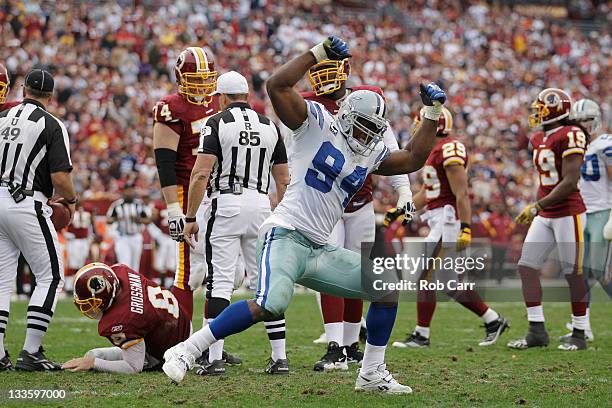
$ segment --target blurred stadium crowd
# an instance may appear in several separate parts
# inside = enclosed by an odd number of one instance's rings
[[[575,24],[521,14],[503,2],[454,0],[378,1],[369,9],[342,8],[329,1],[291,1],[275,2],[260,0],[207,1],[165,0],[102,2],[7,1],[0,9],[0,60],[7,66],[13,82],[9,100],[22,98],[20,88],[25,73],[35,66],[43,66],[52,71],[56,79],[56,96],[50,110],[65,120],[71,137],[75,184],[83,200],[109,202],[119,197],[124,184],[134,182],[141,196],[154,201],[161,198],[153,154],[151,109],[159,98],[174,91],[172,67],[180,50],[191,45],[206,46],[213,52],[219,73],[234,69],[248,77],[254,90],[252,104],[259,111],[272,114],[262,84],[274,69],[299,51],[304,51],[332,32],[350,40],[352,55],[350,83],[382,86],[390,105],[390,120],[402,145],[409,139],[414,117],[420,104],[416,90],[420,81],[435,80],[448,91],[450,99],[447,104],[455,116],[455,134],[468,146],[471,163],[471,182],[475,235],[510,234],[512,217],[535,195],[534,173],[527,148],[529,133],[527,124],[528,106],[541,87],[552,86],[567,89],[576,99],[587,96],[600,102],[608,119],[611,107],[612,38],[608,30],[591,31]],[[609,24],[612,17],[612,8],[608,2],[577,1],[575,6]],[[376,210],[380,213],[395,202],[394,192],[381,178],[376,191]],[[482,224],[491,214],[502,220],[493,226]],[[406,233],[417,235],[418,222]],[[412,175],[413,185],[418,188],[418,175]],[[610,130],[609,118],[604,130]]]

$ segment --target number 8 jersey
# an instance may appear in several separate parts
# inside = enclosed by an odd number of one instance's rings
[[[562,179],[562,160],[569,155],[577,154],[584,156],[587,143],[585,134],[578,126],[562,126],[543,132],[536,133],[530,141],[533,147],[533,161],[539,177],[539,185],[536,198],[540,199],[550,193]],[[556,218],[584,213],[586,208],[579,190],[577,189],[569,194],[566,199],[542,210],[539,215],[546,218]]]
[[[452,191],[447,177],[445,168],[450,165],[458,164],[467,168],[468,162],[468,158],[465,146],[457,140],[451,137],[444,137],[439,140],[432,150],[423,168],[423,178],[427,208],[429,210],[442,207],[449,204],[456,208],[456,198]]]
[[[191,326],[190,315],[184,313],[173,294],[125,265],[117,264],[111,267],[120,282],[120,288],[112,304],[104,313],[98,324],[99,335],[108,338],[115,346],[126,349],[144,340],[147,353],[161,361],[166,350],[189,337]]]
[[[322,245],[326,243],[330,234],[353,196],[361,189],[368,174],[376,170],[382,161],[388,157],[390,151],[381,140],[367,157],[357,154],[350,149],[344,136],[335,128],[333,116],[321,103],[306,100],[308,116],[302,125],[292,133],[293,143],[289,158],[291,180],[283,199],[272,215],[262,226],[260,232],[271,225],[295,228],[313,242]]]

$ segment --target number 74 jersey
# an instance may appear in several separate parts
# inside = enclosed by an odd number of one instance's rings
[[[112,304],[104,313],[98,324],[98,331],[100,336],[108,338],[115,346],[126,349],[144,340],[146,347],[146,352],[161,361],[166,350],[189,337],[191,325],[190,316],[181,309],[179,303],[172,293],[123,264],[111,265],[120,283],[120,287]]]
[[[587,145],[586,134],[577,126],[561,126],[545,132],[538,132],[532,137],[531,142],[533,149],[533,161],[539,177],[539,186],[536,198],[540,199],[550,193],[562,179],[563,170],[562,165],[563,159],[570,155],[576,155],[584,156]],[[569,194],[566,199],[541,211],[539,215],[546,218],[556,218],[584,213],[586,208],[579,190],[577,189]]]

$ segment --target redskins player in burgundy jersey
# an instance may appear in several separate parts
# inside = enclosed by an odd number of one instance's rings
[[[450,135],[453,123],[451,112],[443,106],[437,130],[438,141],[429,156],[423,168],[423,187],[413,198],[417,209],[426,208],[423,218],[427,220],[430,231],[424,242],[434,244],[432,258],[440,256],[444,247],[451,243],[455,243],[457,252],[463,251],[471,242],[471,209],[469,195],[467,169],[469,161],[467,150],[464,144]],[[478,344],[483,347],[495,344],[500,335],[509,327],[508,321],[487,305],[475,290],[457,290],[448,293],[449,296],[483,319],[486,333],[485,339]],[[416,348],[430,346],[430,326],[436,306],[436,290],[425,290],[418,288],[417,295],[417,324],[415,330],[403,341],[394,342],[393,346],[403,348],[409,347]],[[420,280],[431,280],[436,272],[432,270],[425,270]],[[423,110],[416,119],[415,129],[423,119]]]
[[[10,81],[7,69],[3,64],[0,64],[0,112],[11,108],[21,103],[21,101],[6,102],[6,98],[10,90]]]
[[[509,342],[508,346],[516,350],[549,345],[549,337],[544,325],[544,315],[542,303],[542,290],[539,277],[540,269],[553,249],[557,247],[561,269],[569,285],[571,297],[572,319],[573,330],[572,335],[564,339],[559,349],[569,351],[587,349],[584,331],[587,320],[586,286],[582,275],[583,235],[586,208],[578,188],[581,167],[589,138],[587,131],[569,119],[572,102],[569,94],[558,88],[548,88],[541,91],[531,106],[530,127],[542,126],[543,131],[535,134],[530,141],[533,148],[533,162],[539,177],[537,200],[524,208],[515,221],[520,224],[530,225],[523,247],[518,269],[522,282],[522,288],[530,328],[525,338]]]
[[[179,290],[175,293],[190,317],[193,312],[192,291],[201,286],[204,276],[204,266],[203,251],[190,251],[189,246],[182,242],[182,234],[184,223],[184,213],[187,207],[190,175],[196,159],[196,153],[199,142],[200,129],[208,118],[219,111],[218,98],[211,95],[216,89],[217,74],[211,54],[201,47],[188,47],[180,53],[175,66],[175,72],[178,88],[176,93],[164,97],[153,107],[154,127],[153,132],[155,156],[161,185],[168,212],[169,231],[172,238],[179,241],[178,257],[174,285]]]
[[[359,334],[361,326],[363,303],[362,299],[344,299],[324,294],[320,294],[325,333],[328,349],[326,353],[314,366],[314,371],[324,371],[334,369],[348,369],[348,363],[358,363],[362,358],[362,354],[359,350]],[[362,242],[375,242],[375,221],[372,191],[372,176],[368,175],[361,190],[357,192],[347,206],[341,221],[336,225],[329,242],[359,253]],[[334,115],[338,112],[339,106],[346,96],[356,90],[368,90],[373,91],[384,97],[382,89],[374,86],[358,86],[347,88],[346,82],[350,73],[350,65],[348,59],[340,61],[325,60],[315,65],[309,70],[309,78],[313,91],[301,93],[304,99],[319,102]],[[406,205],[412,206],[412,195],[408,175],[390,176],[391,183],[399,195],[395,217],[404,214]],[[384,136],[384,142],[390,150],[398,150],[399,146],[393,131],[389,125]]]
[[[63,368],[75,371],[93,370],[115,373],[135,373],[154,368],[162,362],[164,352],[169,348],[188,338],[191,330],[191,319],[172,292],[161,287],[125,265],[119,264],[111,266],[101,263],[91,263],[81,268],[75,277],[74,303],[81,313],[90,318],[98,320],[98,332],[100,336],[108,338],[114,347],[92,349],[84,357],[73,359],[63,364]]]

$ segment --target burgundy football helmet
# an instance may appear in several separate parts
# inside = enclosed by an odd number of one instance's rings
[[[453,124],[453,119],[451,113],[446,107],[442,106],[442,112],[438,120],[437,136],[446,136],[451,133]],[[425,108],[422,108],[419,113],[419,114],[415,119],[415,131],[419,127],[421,122],[424,118]]]
[[[7,69],[4,65],[0,64],[0,105],[4,104],[6,100],[6,97],[8,93],[10,85],[10,82]]]
[[[555,88],[548,88],[543,90],[539,93],[537,98],[531,105],[531,110],[532,112],[529,117],[529,123],[530,127],[534,128],[540,125],[547,125],[558,121],[569,116],[571,111],[572,103],[570,95],[561,89]]]
[[[188,102],[198,105],[208,105],[212,100],[212,94],[216,89],[217,76],[213,56],[203,48],[199,47],[188,47],[180,53],[175,65],[175,74],[178,86],[178,93],[184,96]]]
[[[81,268],[76,274],[74,282],[74,303],[81,313],[90,318],[99,320],[104,312],[111,306],[119,290],[119,281],[113,270],[107,265],[103,263],[91,263]]]
[[[309,78],[312,89],[316,96],[332,93],[341,88],[342,86],[347,80],[350,73],[350,66],[348,58],[340,61],[334,60],[325,60],[316,64],[309,69]]]

